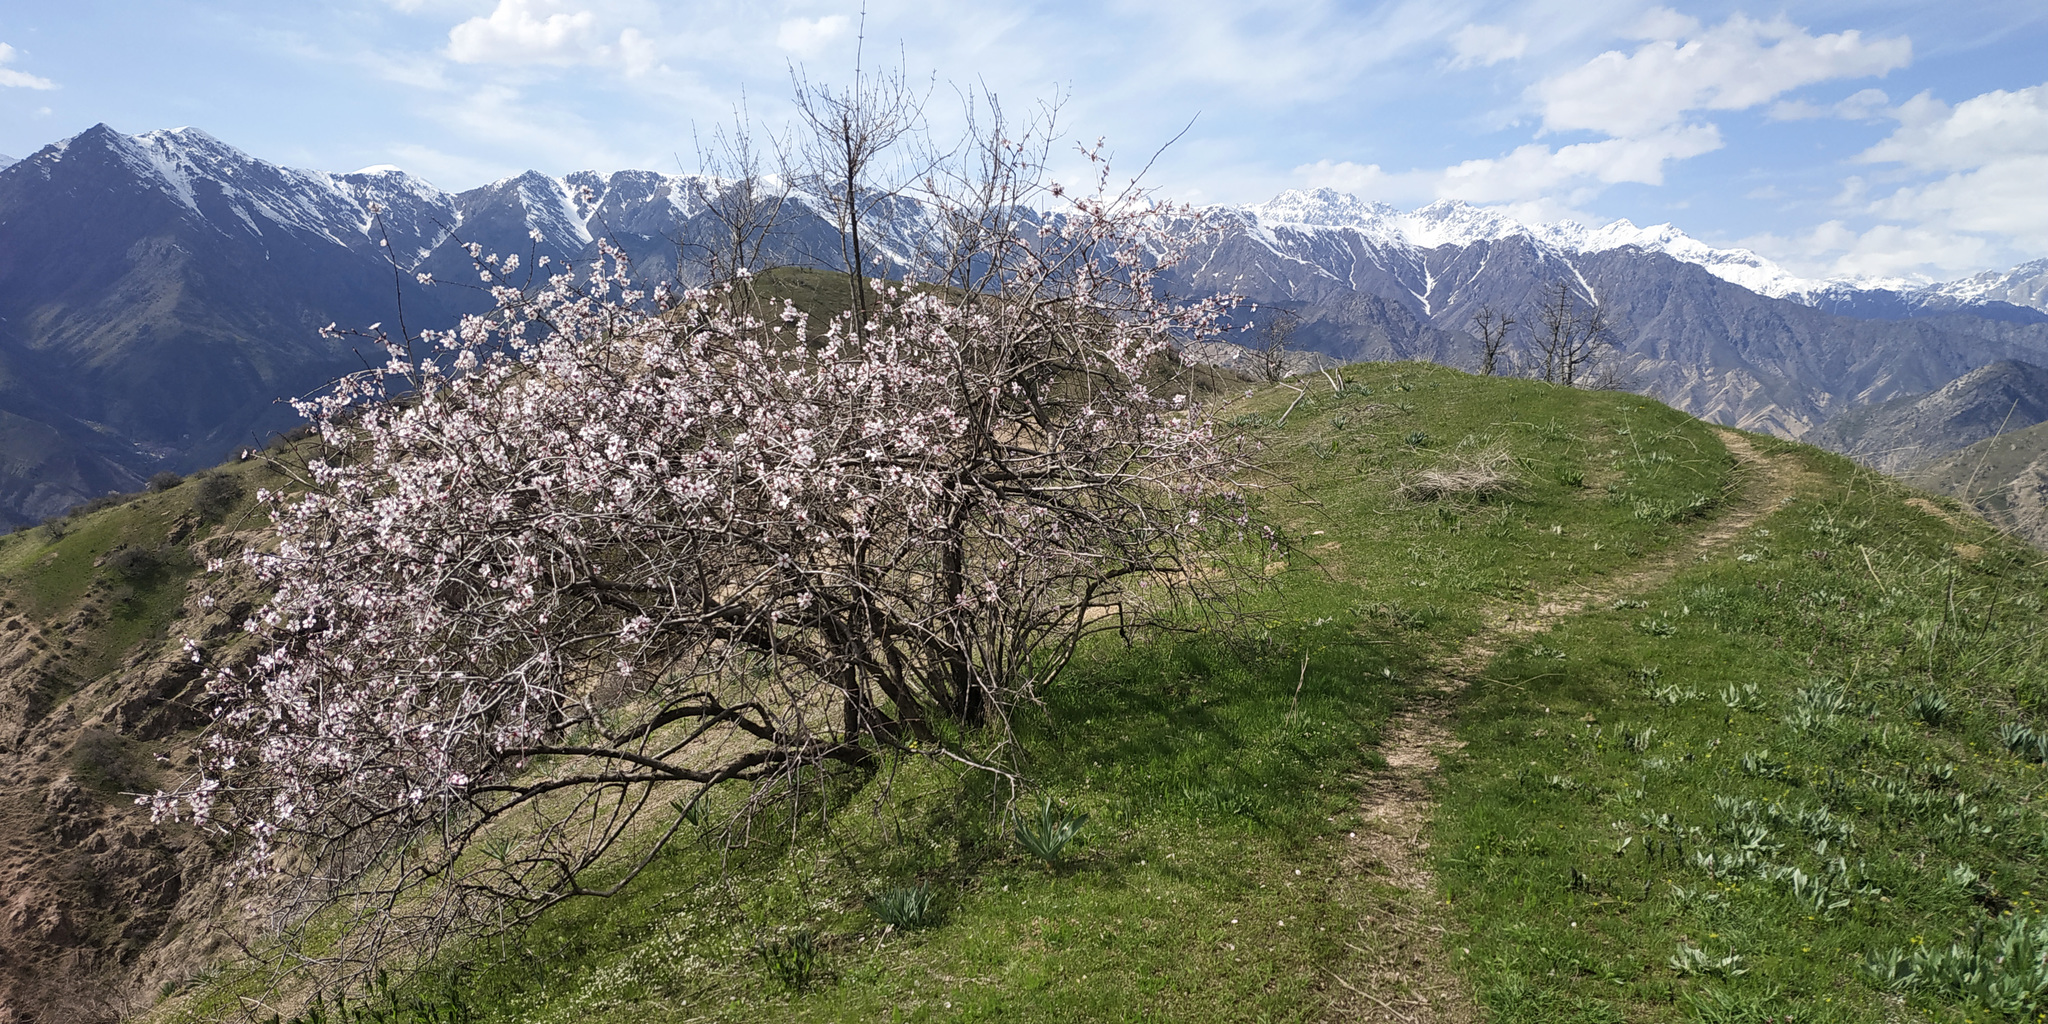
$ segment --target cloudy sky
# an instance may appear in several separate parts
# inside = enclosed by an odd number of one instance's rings
[[[1611,0],[1324,2],[1320,0],[1027,0],[997,5],[938,0],[870,0],[864,18],[867,61],[901,62],[932,85],[928,117],[940,132],[957,123],[958,86],[982,84],[1015,105],[1060,94],[1070,139],[1104,138],[1129,168],[1187,129],[1154,165],[1149,180],[1169,194],[1199,202],[1258,202],[1285,188],[1328,186],[1407,208],[1445,197],[1509,206],[1527,218],[1670,222],[1715,244],[1745,244],[1805,274],[1952,277],[2048,255],[2048,4],[2035,0],[1795,2],[1769,7]],[[317,5],[255,0],[72,0],[0,12],[0,152],[19,157],[103,120],[126,133],[191,124],[268,161],[331,170],[393,163],[456,190],[523,170],[695,169],[693,134],[707,132],[741,102],[770,126],[787,122],[791,65],[820,80],[844,80],[864,21],[858,4],[727,0],[337,0]]]

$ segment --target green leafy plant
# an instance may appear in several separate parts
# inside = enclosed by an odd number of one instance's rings
[[[1675,954],[1667,960],[1668,966],[1681,975],[1689,977],[1706,976],[1730,978],[1747,973],[1748,969],[1744,964],[1743,955],[1731,951],[1727,955],[1717,958],[1700,948],[1687,944],[1680,944]]]
[[[2021,722],[2008,721],[2001,724],[1998,734],[2001,743],[2009,753],[2023,757],[2029,757],[2035,754],[2038,748],[2039,737],[2033,729]]]
[[[1654,727],[1645,727],[1638,729],[1623,726],[1620,731],[1624,746],[1631,752],[1640,754],[1645,752],[1649,749],[1658,730]]]
[[[1075,814],[1048,795],[1042,797],[1036,814],[1029,817],[1012,813],[1012,823],[1019,843],[1028,853],[1050,865],[1057,863],[1065,847],[1073,840],[1090,817],[1085,814]]]
[[[2048,1009],[2048,918],[2036,916],[2013,916],[1990,922],[1979,922],[1965,940],[1945,946],[1916,946],[1909,952],[1898,947],[1874,955],[1863,963],[1866,974],[1877,984],[1898,991],[1919,991],[1941,998],[1980,1005],[2011,1016],[2030,1019]]]
[[[1732,711],[1763,711],[1763,694],[1753,682],[1746,682],[1739,688],[1732,683],[1720,688],[1720,702]]]
[[[913,886],[892,887],[867,900],[866,905],[870,912],[883,922],[900,930],[910,930],[924,927],[935,922],[931,891],[928,884],[920,883]]]
[[[1954,719],[1954,708],[1946,696],[1938,691],[1924,691],[1915,696],[1908,709],[1913,716],[1930,727],[1940,727]]]
[[[788,935],[759,943],[755,947],[756,953],[771,977],[792,991],[805,992],[825,976],[823,950],[814,935],[807,931],[799,931]]]
[[[1761,749],[1744,754],[1741,758],[1741,767],[1746,774],[1760,778],[1776,780],[1785,778],[1787,763],[1784,759],[1777,757],[1768,749]]]

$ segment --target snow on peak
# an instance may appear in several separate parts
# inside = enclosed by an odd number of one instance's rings
[[[1602,252],[1631,247],[1660,253],[1696,265],[1725,280],[1775,298],[1798,295],[1823,287],[1823,283],[1800,278],[1748,249],[1715,249],[1668,223],[1642,228],[1623,218],[1594,228],[1571,220],[1537,224],[1524,223],[1498,208],[1471,204],[1463,200],[1439,200],[1412,211],[1400,211],[1383,203],[1367,202],[1329,188],[1310,191],[1289,190],[1264,203],[1237,208],[1268,234],[1281,227],[1303,231],[1358,230],[1380,243],[1423,249],[1523,237],[1566,254]]]
[[[1368,229],[1377,227],[1388,217],[1397,213],[1395,208],[1379,202],[1365,203],[1351,195],[1325,187],[1309,191],[1285,190],[1269,201],[1243,208],[1265,224],[1285,224],[1321,227],[1346,227]]]
[[[1926,286],[1923,291],[1933,296],[1963,302],[1999,301],[2048,310],[2048,259],[2038,259],[2019,264],[2006,271],[1986,271],[1957,280]]]

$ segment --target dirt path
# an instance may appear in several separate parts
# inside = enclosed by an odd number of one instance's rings
[[[1483,1019],[1443,940],[1439,897],[1429,865],[1428,827],[1437,806],[1432,787],[1442,753],[1460,745],[1453,732],[1452,714],[1462,690],[1479,675],[1508,641],[1552,628],[1562,620],[1662,584],[1684,567],[1724,548],[1794,493],[1806,472],[1788,457],[1766,457],[1739,433],[1715,431],[1737,461],[1736,481],[1740,489],[1736,504],[1696,536],[1642,562],[1633,570],[1521,603],[1498,602],[1481,609],[1482,628],[1425,679],[1408,707],[1395,716],[1380,750],[1388,766],[1370,782],[1360,809],[1365,823],[1353,839],[1352,867],[1381,883],[1382,891],[1351,948],[1371,965],[1364,977],[1337,979],[1341,1019],[1419,1024],[1462,1024]]]

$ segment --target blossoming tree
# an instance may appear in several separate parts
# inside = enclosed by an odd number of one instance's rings
[[[320,955],[355,966],[378,963],[392,939],[415,943],[528,915],[566,897],[609,891],[633,876],[715,788],[730,782],[765,800],[830,762],[863,767],[894,750],[1006,772],[1009,715],[1060,670],[1082,636],[1222,584],[1215,543],[1245,522],[1227,484],[1240,459],[1177,378],[1176,345],[1215,331],[1223,301],[1170,302],[1155,282],[1180,256],[1189,214],[1099,174],[1092,194],[1077,199],[1017,166],[1032,163],[997,125],[979,155],[1004,170],[995,186],[928,196],[941,232],[939,284],[870,283],[866,318],[814,323],[790,305],[763,316],[744,274],[713,289],[641,292],[617,253],[519,288],[520,260],[473,253],[498,303],[449,331],[384,341],[391,358],[302,405],[321,439],[295,488],[264,493],[277,544],[248,552],[244,569],[275,594],[248,624],[254,656],[220,659],[208,675],[215,716],[197,778],[153,799],[157,811],[244,833],[248,878],[268,881],[290,920],[338,903],[357,916]],[[636,826],[658,841],[618,844]]]

